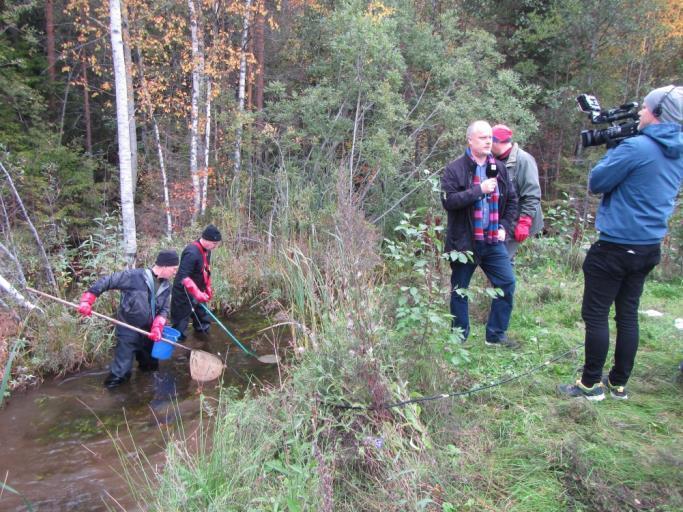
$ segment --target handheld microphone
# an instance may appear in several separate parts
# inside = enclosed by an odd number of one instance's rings
[[[486,173],[486,177],[489,178],[495,178],[498,176],[498,172],[497,167],[495,162],[491,162],[488,166],[487,164]]]
[[[498,174],[498,171],[497,166],[495,162],[491,162],[487,165],[486,170],[486,177],[489,178],[497,178]],[[484,194],[487,199],[490,197],[490,194]]]

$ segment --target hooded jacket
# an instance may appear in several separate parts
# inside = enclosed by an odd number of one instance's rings
[[[201,291],[206,291],[207,287],[204,277],[204,259],[202,255],[202,251],[198,248],[195,242],[186,245],[181,255],[179,267],[174,280],[171,310],[174,321],[187,316],[191,314],[193,306],[189,295],[182,282],[186,277],[190,277]],[[205,250],[208,265],[210,265],[211,259],[211,251]]]
[[[673,123],[649,124],[637,136],[626,139],[615,148],[608,150],[606,154],[592,170],[589,176],[589,188],[591,192],[603,194],[596,218],[596,227],[600,234],[599,238],[609,242],[633,245],[653,245],[661,242],[667,232],[667,222],[674,209],[675,202],[683,175],[683,135],[680,125]]]

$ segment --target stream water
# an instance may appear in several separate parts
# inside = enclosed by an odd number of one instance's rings
[[[186,429],[199,421],[200,397],[217,397],[221,386],[235,387],[243,391],[249,383],[274,383],[278,377],[277,365],[264,365],[237,348],[219,326],[214,324],[209,334],[195,335],[189,327],[186,345],[220,355],[228,363],[221,380],[204,384],[201,389],[190,377],[187,352],[176,348],[171,360],[161,361],[159,372],[143,373],[135,369],[129,382],[111,391],[101,386],[108,369],[94,369],[44,382],[40,387],[24,393],[13,394],[0,412],[0,480],[22,494],[23,498],[6,490],[0,493],[0,511],[30,511],[25,499],[35,511],[65,511],[138,510],[122,472],[121,460],[117,447],[134,445],[154,464],[163,464],[166,438],[169,432],[182,426]],[[246,311],[224,322],[242,343],[263,355],[274,352],[281,343],[282,331],[268,331],[268,340],[256,332],[265,325],[262,317]],[[128,440],[122,444],[113,442],[111,436]]]

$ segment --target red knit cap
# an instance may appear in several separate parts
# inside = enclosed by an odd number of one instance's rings
[[[493,141],[500,143],[510,142],[512,138],[513,133],[511,129],[507,126],[502,124],[497,124],[492,129]]]

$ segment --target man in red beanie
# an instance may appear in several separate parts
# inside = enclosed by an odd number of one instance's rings
[[[543,217],[541,209],[541,190],[537,165],[534,158],[527,152],[521,149],[518,144],[512,142],[513,131],[507,126],[499,123],[492,128],[493,139],[492,152],[497,158],[505,163],[508,173],[514,184],[518,198],[518,217],[515,223],[514,236],[507,237],[506,246],[511,260],[513,260],[519,244],[526,240],[529,236],[533,236],[543,229]]]

